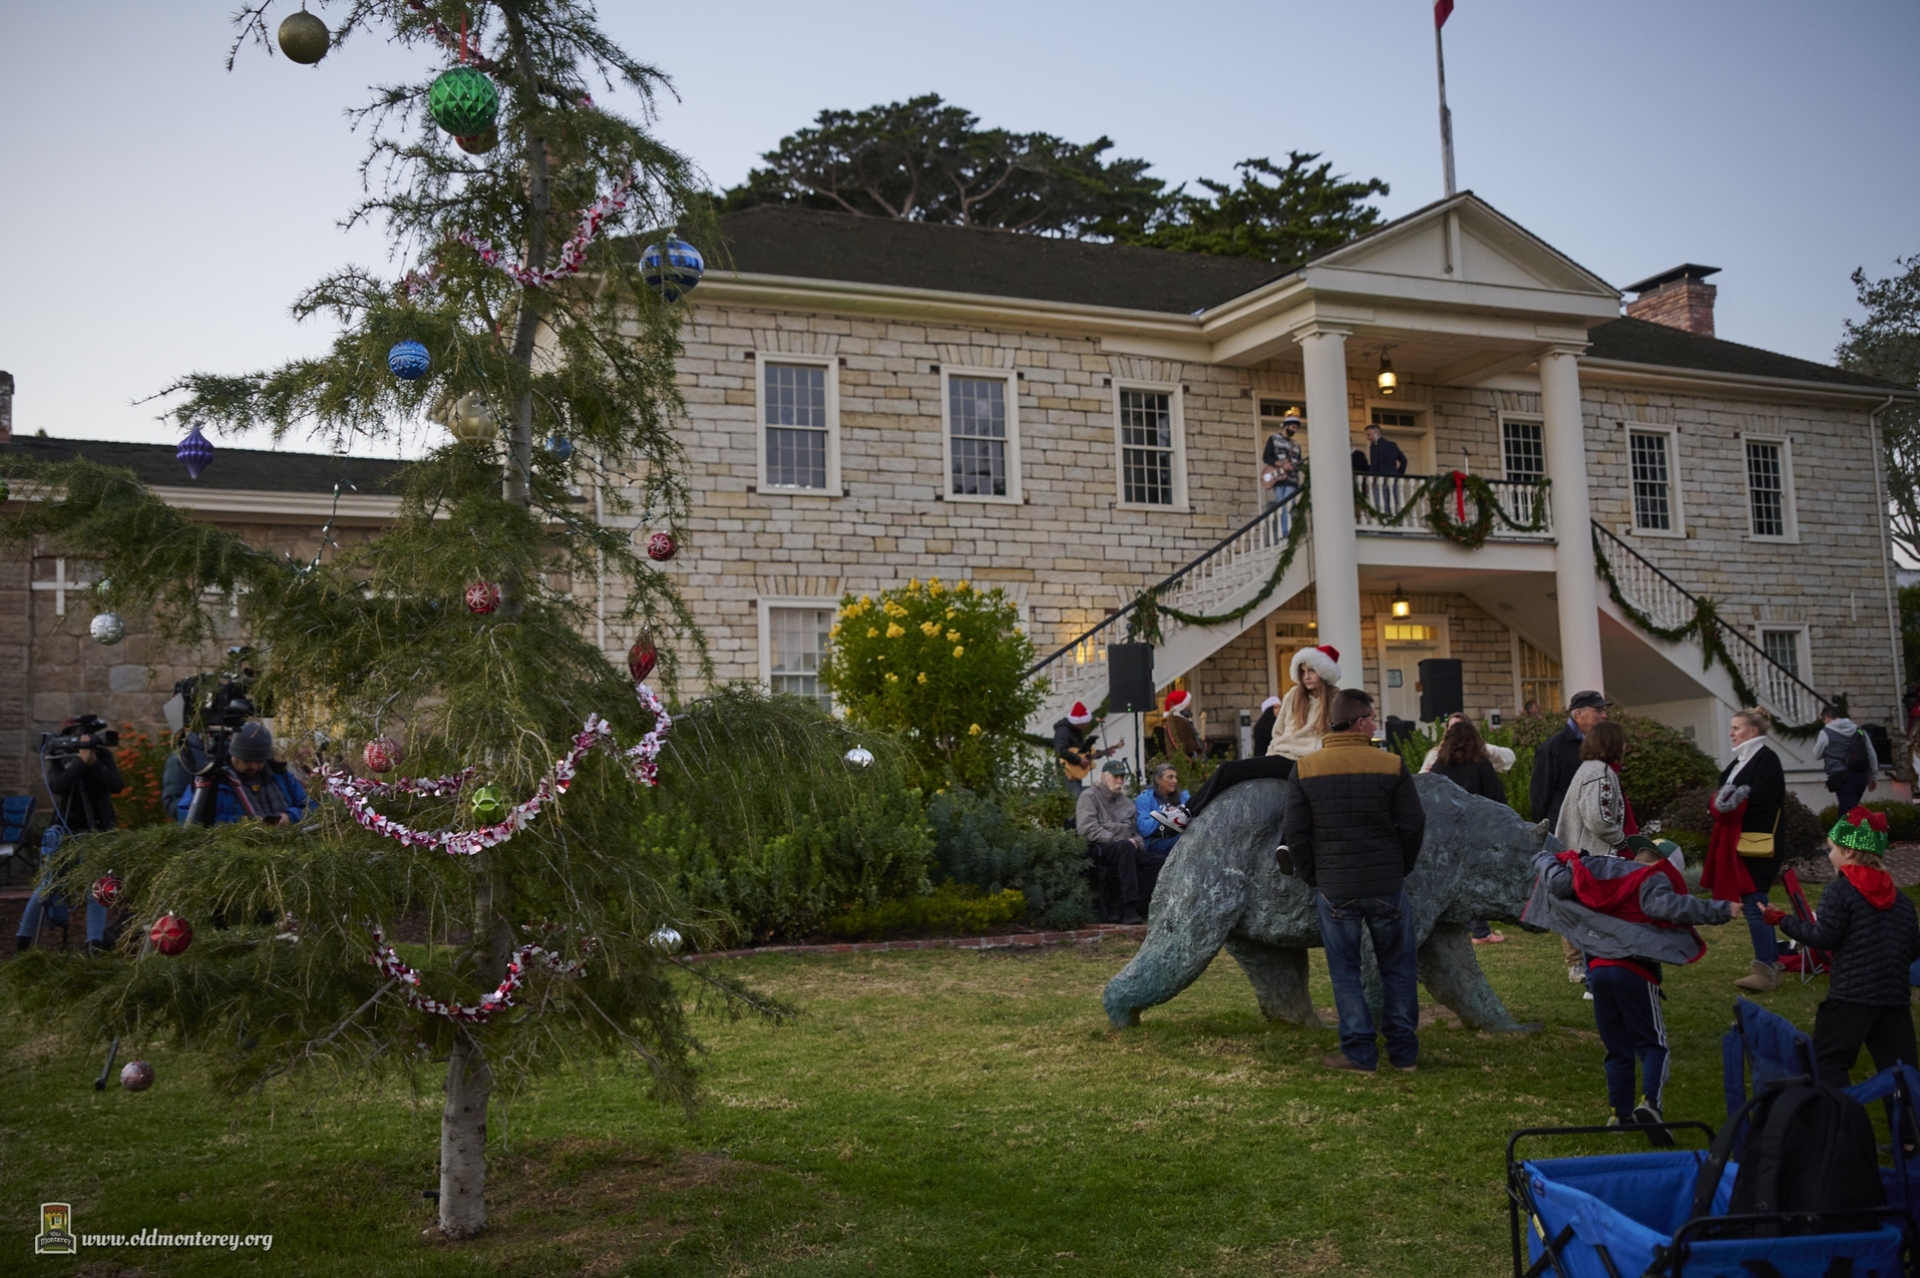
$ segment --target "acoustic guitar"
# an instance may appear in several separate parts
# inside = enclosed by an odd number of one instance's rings
[[[1097,751],[1074,751],[1071,756],[1061,755],[1061,763],[1067,777],[1074,781],[1084,781],[1092,770],[1095,763],[1117,753],[1126,743],[1122,740],[1105,749]]]

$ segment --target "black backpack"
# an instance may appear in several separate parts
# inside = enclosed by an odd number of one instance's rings
[[[1844,768],[1848,773],[1864,773],[1869,771],[1871,762],[1865,733],[1863,729],[1855,732],[1850,739],[1844,758]]]
[[[1886,1206],[1874,1129],[1863,1105],[1842,1091],[1801,1077],[1771,1083],[1736,1112],[1716,1136],[1697,1180],[1691,1215],[1709,1217],[1717,1188],[1745,1128],[1745,1140],[1727,1214],[1872,1211]],[[1878,1218],[1870,1214],[1848,1219],[1755,1224],[1750,1237],[1773,1237],[1785,1234],[1848,1232],[1878,1228]]]

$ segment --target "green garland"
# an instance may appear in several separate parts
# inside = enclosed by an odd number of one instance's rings
[[[1303,471],[1298,493],[1290,499],[1293,509],[1291,523],[1282,552],[1261,589],[1241,607],[1219,614],[1189,613],[1160,603],[1160,592],[1172,583],[1163,582],[1140,593],[1128,617],[1127,636],[1129,641],[1147,642],[1158,646],[1162,640],[1160,618],[1164,615],[1188,626],[1213,626],[1237,620],[1249,614],[1271,596],[1290,567],[1305,536],[1309,477]],[[1268,518],[1279,518],[1278,512],[1270,512]]]
[[[1610,597],[1636,626],[1662,640],[1679,643],[1691,639],[1699,642],[1703,655],[1703,672],[1717,663],[1727,672],[1733,684],[1736,697],[1743,705],[1759,705],[1759,695],[1747,682],[1730,652],[1725,635],[1727,624],[1718,612],[1717,604],[1709,598],[1694,597],[1694,615],[1682,625],[1672,627],[1662,626],[1628,601],[1620,587],[1596,530],[1592,537],[1596,569],[1607,586]],[[1772,734],[1788,740],[1803,741],[1813,738],[1825,724],[1818,718],[1796,726],[1776,722]]]
[[[1448,501],[1454,498],[1454,471],[1425,478],[1398,511],[1386,511],[1374,505],[1366,496],[1367,475],[1355,475],[1355,515],[1368,514],[1385,527],[1397,527],[1407,522],[1416,510],[1424,509],[1426,527],[1438,537],[1468,549],[1477,549],[1485,544],[1497,523],[1511,531],[1526,533],[1546,531],[1549,511],[1545,496],[1551,481],[1543,477],[1535,482],[1534,516],[1525,524],[1509,517],[1489,482],[1479,475],[1461,474],[1465,495],[1475,503],[1476,517],[1469,523],[1460,523],[1447,513]]]

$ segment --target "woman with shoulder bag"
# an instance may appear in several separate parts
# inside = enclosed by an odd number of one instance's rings
[[[1754,955],[1751,972],[1733,983],[1748,992],[1768,992],[1779,986],[1777,938],[1762,914],[1779,868],[1777,835],[1786,800],[1785,768],[1765,739],[1773,723],[1764,709],[1748,708],[1734,714],[1729,733],[1734,757],[1720,776],[1718,790],[1711,801],[1713,824],[1702,881],[1716,900],[1739,901],[1751,933]]]

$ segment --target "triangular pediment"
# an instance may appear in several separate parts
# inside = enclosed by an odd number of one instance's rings
[[[1305,271],[1352,273],[1369,276],[1541,291],[1618,299],[1618,290],[1468,192],[1400,218],[1368,236],[1312,260]]]

